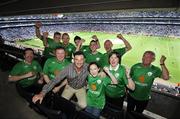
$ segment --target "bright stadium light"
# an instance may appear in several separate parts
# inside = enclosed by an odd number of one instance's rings
[[[55,13],[52,15],[58,18],[62,18],[64,15],[60,13]]]
[[[61,14],[58,14],[57,17],[59,18],[61,18],[65,15]]]

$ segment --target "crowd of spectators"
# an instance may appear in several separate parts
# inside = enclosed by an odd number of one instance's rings
[[[143,9],[123,10],[105,11],[91,12],[67,13],[63,13],[65,14],[57,13],[52,14],[34,15],[28,15],[18,16],[0,17],[0,21],[13,20],[36,20],[38,19],[42,21],[42,20],[53,19],[66,19],[89,18],[116,18],[133,17],[159,17],[172,18],[170,17],[176,18],[180,18],[180,13],[178,9],[168,8],[170,9],[164,8],[166,9]]]
[[[71,14],[71,13],[64,15],[64,18],[70,19],[77,18],[115,18],[132,17],[168,17],[179,18],[180,16],[180,14],[178,10],[172,9],[141,9],[139,10],[123,10],[113,11],[103,12],[105,11],[95,12],[79,13]]]
[[[150,35],[161,36],[171,36],[180,37],[180,11],[173,9],[157,9],[153,10],[147,9],[142,9],[140,10],[131,10],[109,11],[89,12],[79,13],[75,13],[55,14],[33,15],[16,16],[4,17],[0,17],[0,35],[5,39],[10,41],[14,41],[18,39],[26,39],[33,38],[35,33],[34,32],[34,22],[40,20],[44,24],[43,31],[47,31],[51,33],[58,31],[68,32],[81,31],[92,31],[115,32],[119,32],[127,34],[127,33],[134,34]]]
[[[135,24],[114,24],[108,23],[110,24],[71,24],[53,25],[48,25],[43,27],[42,30],[43,31],[47,31],[51,34],[55,32],[56,31],[65,32],[84,31],[94,31],[111,32],[115,32],[115,33],[119,32],[125,34],[147,35],[159,36],[163,36],[168,37],[168,36],[175,37],[180,37],[180,30],[179,32],[180,26],[164,25],[153,25]],[[3,38],[9,41],[13,41],[26,39],[30,39],[35,37],[35,33],[34,26],[31,26],[27,27],[18,27],[2,29],[0,31],[0,35],[4,37]]]
[[[134,34],[147,35],[179,37],[180,35],[180,11],[173,9],[152,9],[154,10],[146,9],[139,10],[131,10],[109,11],[90,12],[76,13],[55,14],[35,15],[14,16],[4,17],[0,17],[0,35],[5,39],[9,41],[14,41],[24,39],[34,38],[35,36],[34,25],[35,21],[42,21],[43,24],[42,31],[48,31],[50,34],[56,31],[64,32],[85,31],[92,31],[115,32],[120,32],[126,34]]]
[[[10,46],[17,47],[20,49],[24,49],[24,47],[13,43],[14,41],[19,40],[30,39],[35,37],[35,28],[33,22],[33,21],[44,20],[43,22],[43,26],[41,29],[42,32],[49,32],[51,36],[56,31],[62,32],[87,31],[94,31],[111,32],[126,34],[150,35],[157,36],[165,36],[169,37],[170,36],[179,37],[180,35],[180,25],[174,25],[173,22],[169,24],[156,24],[156,21],[150,21],[155,23],[153,24],[145,24],[144,21],[137,23],[138,22],[132,20],[130,21],[126,21],[126,23],[119,23],[115,21],[118,21],[120,17],[121,18],[130,17],[135,19],[140,17],[145,18],[145,17],[152,18],[150,17],[157,18],[177,18],[177,23],[179,23],[179,13],[175,11],[165,11],[161,13],[160,11],[154,11],[148,10],[150,11],[125,11],[121,12],[117,11],[111,11],[107,13],[103,12],[81,13],[69,14],[62,16],[65,21],[57,24],[52,22],[59,16],[54,17],[41,15],[37,17],[32,15],[28,16],[10,17],[7,19],[0,19],[3,22],[0,22],[0,34],[6,41],[5,43],[9,45]],[[88,19],[99,19],[93,23],[89,21],[88,23]],[[179,88],[176,87],[176,90],[171,90],[175,92],[174,93],[174,94],[179,93]],[[104,18],[108,18],[112,21],[110,22],[103,20]],[[17,18],[19,21],[13,24],[12,20],[16,20]],[[36,54],[40,52],[41,51],[34,49]],[[82,18],[86,20],[86,22],[82,21],[81,22]],[[164,62],[163,61],[160,65],[164,66]],[[170,87],[170,89],[165,92],[171,92]],[[3,20],[7,21],[4,25]],[[154,88],[157,88],[156,84]],[[20,21],[23,20],[23,22]],[[5,25],[6,27],[3,26]],[[37,25],[36,28],[37,30]]]

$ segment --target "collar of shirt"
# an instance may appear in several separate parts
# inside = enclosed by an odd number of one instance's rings
[[[33,61],[30,63],[25,60],[23,60],[24,64],[31,65]]]
[[[65,59],[64,59],[61,61],[59,61],[56,57],[56,61],[61,64],[61,63],[65,62]]]
[[[114,69],[110,64],[110,68],[108,69],[116,71],[119,69],[119,63]]]
[[[141,65],[143,68],[151,68],[152,66],[152,64],[151,64],[148,66],[144,66],[142,62]]]
[[[84,63],[82,67],[81,68],[80,74],[83,70],[86,70],[86,64]],[[73,69],[77,72],[75,64],[73,62]]]

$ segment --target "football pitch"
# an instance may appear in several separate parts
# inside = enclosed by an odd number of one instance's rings
[[[132,50],[131,50],[124,55],[122,59],[122,64],[130,68],[132,65],[138,62],[141,62],[141,59],[143,54],[146,50],[150,50],[154,51],[156,55],[156,60],[152,63],[155,65],[159,67],[160,67],[160,59],[161,55],[165,55],[167,58],[166,62],[165,62],[167,67],[168,67],[170,74],[170,79],[169,81],[173,83],[180,83],[180,38],[162,37],[152,36],[134,35],[128,34],[130,35],[124,34],[122,35],[128,40],[132,47]],[[124,44],[120,41],[122,40],[117,39],[117,34],[113,33],[97,32],[71,32],[70,34],[69,32],[70,38],[70,42],[74,44],[74,37],[77,35],[86,40],[84,44],[88,45],[91,40],[92,40],[91,36],[96,34],[99,39],[101,47],[99,51],[103,53],[105,52],[103,44],[105,40],[109,39],[112,40],[113,44],[114,44],[113,49],[117,48],[124,47]],[[34,47],[43,48],[43,44],[41,40],[34,38],[35,39],[30,39],[26,41],[20,42],[16,42],[19,44],[31,47]]]

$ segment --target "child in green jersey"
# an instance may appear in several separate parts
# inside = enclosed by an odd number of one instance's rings
[[[97,117],[101,116],[100,115],[101,110],[104,108],[105,102],[105,86],[111,83],[111,82],[116,85],[117,81],[113,75],[109,72],[109,69],[105,68],[104,70],[109,76],[109,77],[105,76],[106,77],[103,77],[99,75],[100,73],[99,74],[100,69],[99,65],[95,62],[91,62],[89,65],[88,69],[90,73],[88,76],[88,84],[87,101],[87,106],[86,111],[92,114]],[[111,80],[109,79],[110,76]]]

